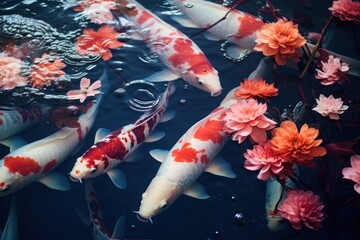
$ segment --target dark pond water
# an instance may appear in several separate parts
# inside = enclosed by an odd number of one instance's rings
[[[319,161],[314,168],[301,167],[301,178],[320,196],[325,205],[326,218],[322,228],[317,232],[304,227],[299,231],[294,231],[288,223],[282,231],[270,232],[266,226],[265,198],[266,182],[257,179],[257,172],[248,171],[243,166],[244,160],[243,153],[252,146],[249,140],[240,145],[230,140],[219,154],[229,162],[237,176],[234,180],[205,173],[198,179],[211,197],[205,200],[199,200],[184,195],[179,197],[173,205],[153,219],[153,224],[139,221],[133,212],[139,209],[142,194],[161,165],[150,156],[149,151],[156,148],[170,149],[191,126],[206,116],[221,103],[226,94],[254,71],[263,57],[262,53],[252,53],[244,61],[234,62],[222,56],[221,47],[222,41],[209,41],[201,34],[193,38],[219,73],[223,90],[222,94],[216,97],[193,87],[181,79],[174,82],[176,90],[169,100],[168,109],[176,111],[176,118],[155,127],[167,135],[157,142],[143,144],[139,149],[141,160],[133,163],[122,163],[119,167],[126,175],[127,189],[118,189],[105,174],[93,180],[105,224],[111,233],[120,215],[126,215],[125,239],[175,240],[192,239],[222,239],[226,240],[247,239],[357,239],[360,234],[360,203],[358,195],[353,189],[353,182],[341,179],[341,166],[349,166],[349,156],[320,160],[330,162],[326,173]],[[147,84],[141,83],[125,84],[145,77],[164,68],[159,59],[145,59],[151,54],[143,41],[130,40],[127,47],[111,50],[113,56],[109,61],[93,58],[80,57],[70,51],[73,44],[84,28],[99,28],[98,24],[90,23],[72,8],[76,5],[76,0],[19,1],[13,0],[0,2],[0,18],[14,13],[29,19],[20,24],[14,23],[7,27],[20,27],[17,31],[40,32],[38,36],[31,36],[43,40],[42,49],[53,50],[68,64],[63,70],[70,76],[72,82],[78,86],[81,77],[85,76],[95,81],[106,71],[106,91],[101,100],[95,121],[87,136],[77,148],[56,170],[67,177],[75,162],[93,143],[96,131],[100,128],[116,129],[136,121],[143,113],[128,102],[134,98],[150,101],[142,104],[142,108],[151,109],[151,105],[165,89],[164,83]],[[91,229],[83,223],[76,212],[86,210],[84,184],[71,182],[71,189],[67,191],[56,191],[38,183],[34,183],[18,191],[18,240],[38,240],[91,239]],[[299,84],[292,80],[301,73],[296,69],[280,68],[265,75],[265,79],[279,88],[279,96],[269,102],[269,114],[276,119],[287,108],[290,112],[302,98],[298,86],[302,85],[303,92],[311,107],[316,104],[313,94],[343,93],[355,102],[359,95],[359,77],[350,76],[351,85],[347,82],[341,87],[327,88],[319,86],[319,81],[313,78],[314,71]],[[320,32],[331,14],[327,8],[332,5],[330,0],[314,1],[301,0],[285,1],[271,0],[284,16],[298,20],[301,31],[305,34],[309,32]],[[337,125],[325,119],[310,109],[298,124],[305,122],[315,126],[322,126],[328,135],[327,143],[354,139],[359,137],[359,105],[354,104],[341,118],[342,135]],[[358,27],[334,22],[329,29],[327,48],[340,54],[359,59],[358,43],[354,36],[360,32]],[[200,30],[182,27],[170,18],[171,12],[168,2],[153,0],[139,2],[167,22],[189,36]],[[30,143],[58,131],[54,123],[45,119],[18,134]],[[40,94],[34,101],[51,107],[65,105],[62,92],[50,89],[42,90],[47,97]],[[30,99],[23,95],[17,98],[3,90],[0,104],[7,108],[14,104],[15,108],[30,107],[24,103]],[[11,196],[0,197],[0,229],[4,229],[11,203]],[[265,1],[249,1],[236,7],[240,10],[256,15]],[[247,224],[241,226],[234,221],[236,213],[243,213],[248,219]],[[123,97],[114,93],[119,87],[128,90]],[[9,149],[1,145],[0,152],[2,157],[9,153]],[[34,50],[27,59],[30,63],[38,53]],[[327,179],[327,189],[323,188],[319,180]],[[263,13],[264,18],[273,21],[271,14]],[[43,20],[47,25],[37,26],[36,20]],[[50,154],[54,149],[48,148],[42,154]],[[4,41],[4,31],[3,24],[0,40]],[[355,148],[359,154],[359,147]]]

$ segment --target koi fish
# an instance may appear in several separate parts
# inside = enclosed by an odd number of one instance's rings
[[[94,240],[102,240],[117,239],[119,240],[124,238],[125,228],[125,222],[126,218],[125,215],[121,216],[117,221],[112,236],[105,226],[104,220],[101,213],[100,209],[100,205],[98,201],[96,196],[96,192],[90,179],[85,182],[85,195],[90,216],[89,222],[87,219],[84,219],[85,223],[89,223],[86,225],[90,225],[92,229],[92,236]]]
[[[214,26],[209,28],[206,32],[205,37],[210,40],[226,40],[237,45],[238,46],[229,46],[225,51],[232,57],[237,58],[240,56],[245,56],[254,51],[256,36],[257,31],[265,24],[260,18],[235,9],[231,10],[227,7],[220,4],[202,0],[175,0],[171,3],[176,6],[184,15],[178,16],[172,16],[173,19],[184,27],[199,28],[205,29],[214,24],[225,16],[227,17]],[[349,73],[356,76],[360,76],[360,61],[325,49],[330,54],[340,58],[343,62],[348,63],[350,68]],[[312,52],[316,46],[310,43],[306,43],[307,49],[308,47]],[[330,31],[329,37],[330,39],[332,34]]]
[[[78,121],[81,127],[75,128],[64,127],[49,136],[29,144],[26,144],[18,138],[7,139],[2,142],[10,147],[10,153],[0,160],[0,197],[11,194],[32,183],[38,181],[51,188],[59,190],[68,190],[70,185],[63,176],[52,171],[68,157],[83,139],[87,134],[89,130],[92,126],[97,113],[101,98],[100,94],[97,102],[92,102],[87,111],[80,116]],[[102,79],[107,74],[103,74]]]
[[[34,125],[41,120],[43,116],[47,114],[50,107],[44,105],[40,105],[28,109],[24,109],[0,110],[0,140],[7,138],[16,134]]]
[[[17,194],[13,194],[12,197],[11,201],[11,205],[10,209],[6,223],[3,233],[2,234],[0,230],[0,236],[1,240],[17,240],[18,238],[18,210],[19,200]]]
[[[144,142],[152,142],[160,139],[165,135],[162,133],[152,133],[153,130],[159,122],[167,121],[173,118],[174,116],[173,112],[165,113],[169,98],[174,90],[173,84],[170,82],[157,108],[150,113],[146,113],[138,120],[134,123],[130,124],[108,134],[104,129],[100,129],[96,135],[95,140],[95,144],[86,151],[82,156],[78,158],[70,173],[70,179],[74,181],[80,181],[83,179],[94,178],[106,173],[117,187],[122,188],[126,187],[125,177],[121,171],[114,168],[124,161],[131,161],[136,160],[133,152]]]
[[[200,89],[211,93],[212,97],[220,95],[222,90],[217,70],[215,70],[200,48],[189,38],[178,30],[163,21],[134,0],[117,0],[118,5],[117,10],[128,20],[134,23],[139,33],[141,38],[145,40],[152,51],[158,54],[162,61],[169,69],[154,74],[144,79],[151,81],[169,81],[181,78],[193,86]]]
[[[135,211],[139,220],[152,222],[152,218],[166,209],[182,194],[184,194],[199,199],[205,199],[209,197],[203,186],[199,184],[196,180],[203,172],[208,172],[213,174],[230,178],[235,178],[236,176],[231,167],[222,157],[218,155],[229,138],[224,129],[221,121],[225,114],[226,109],[237,101],[233,93],[238,87],[230,91],[218,107],[208,116],[199,121],[188,130],[173,147],[170,151],[158,149],[150,151],[151,156],[162,163],[156,175],[152,180],[142,196],[142,200],[138,211]],[[250,74],[249,79],[257,79],[266,74],[272,65],[268,63],[269,58],[263,58],[255,70]]]

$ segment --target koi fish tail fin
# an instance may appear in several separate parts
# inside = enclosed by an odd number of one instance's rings
[[[125,235],[125,229],[126,217],[125,215],[121,215],[123,216],[119,217],[114,228],[113,234],[112,235],[110,239],[120,239],[120,240],[124,239]]]
[[[283,228],[283,227],[281,223],[282,218],[276,215],[276,210],[277,204],[283,197],[283,188],[281,184],[275,179],[274,178],[270,178],[267,182],[266,187],[266,195],[265,206],[267,217],[266,215],[267,221],[267,226],[270,231],[277,231]]]
[[[348,64],[350,69],[349,70],[348,74],[355,76],[360,76],[360,60],[355,59],[350,57],[345,56],[329,50],[325,49],[322,50],[324,50],[329,54],[339,58],[341,59],[341,61]],[[315,47],[313,44],[308,43],[306,44],[309,48],[312,52]]]
[[[1,236],[1,240],[18,240],[18,215],[19,201],[16,193],[12,195],[11,206],[6,224],[3,232]]]

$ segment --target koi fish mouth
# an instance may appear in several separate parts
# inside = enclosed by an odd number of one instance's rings
[[[74,178],[71,174],[70,172],[69,176],[70,180],[74,182],[78,182],[82,183],[81,179]]]
[[[142,222],[149,222],[153,223],[152,219],[150,218],[145,218],[140,215],[139,212],[135,211],[133,212],[135,213],[138,220]]]
[[[220,91],[216,92],[212,92],[211,95],[213,97],[219,96],[222,92],[222,88]]]

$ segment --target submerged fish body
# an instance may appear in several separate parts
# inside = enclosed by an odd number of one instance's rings
[[[89,213],[90,219],[89,224],[92,229],[92,236],[94,240],[101,240],[118,239],[122,239],[125,231],[125,216],[120,217],[117,222],[115,226],[112,236],[107,228],[106,229],[105,223],[100,210],[100,205],[97,198],[95,189],[90,179],[85,182],[85,196]]]
[[[238,45],[243,49],[252,52],[255,46],[256,32],[265,24],[260,18],[235,9],[231,10],[229,8],[222,5],[207,1],[199,0],[176,0],[171,3],[175,6],[190,19],[186,19],[181,16],[175,16],[174,19],[185,26],[196,27],[205,29],[211,27],[207,30],[216,40],[225,39]],[[227,17],[219,22],[217,22],[225,16]]]
[[[210,62],[200,48],[188,37],[175,28],[166,23],[135,1],[131,0],[117,0],[118,5],[118,11],[126,18],[135,24],[140,35],[145,40],[152,51],[158,54],[162,61],[171,71],[161,76],[165,80],[173,80],[180,77],[193,86],[200,89],[211,93],[212,97],[220,94],[222,90],[217,70],[214,69]],[[158,81],[160,75],[156,75],[153,80]]]
[[[98,106],[100,101],[95,102],[97,103],[92,103],[88,110],[80,116],[78,121],[81,127],[75,128],[64,127],[47,137],[18,148],[12,151],[0,160],[0,197],[11,194],[24,187],[36,181],[38,181],[52,188],[60,190],[65,190],[69,187],[67,182],[64,183],[60,176],[54,173],[49,173],[54,169],[68,157],[83,139],[87,134],[93,123],[97,113]],[[15,141],[12,145],[20,145]]]
[[[0,110],[0,140],[7,138],[16,134],[32,126],[38,122],[47,114],[50,107],[43,105],[38,105],[40,106],[35,106],[28,109],[22,109],[4,110]]]
[[[227,141],[228,137],[221,123],[226,108],[225,105],[216,109],[208,116],[198,122],[187,131],[174,146],[169,153],[161,150],[155,150],[151,152],[151,155],[162,163],[157,173],[142,196],[141,205],[137,213],[140,220],[148,220],[161,212],[172,204],[182,193],[200,199],[204,199],[209,197],[203,187],[195,180],[205,171],[218,175],[232,178],[236,177],[231,168],[222,158],[216,157]]]
[[[134,123],[123,127],[101,138],[80,157],[77,160],[70,174],[70,178],[75,181],[81,181],[81,179],[93,178],[101,175],[107,173],[116,186],[123,188],[116,183],[116,173],[114,168],[124,161],[128,161],[132,154],[147,138],[152,132],[156,125],[161,121],[166,109],[170,95],[174,89],[172,84],[170,83],[167,88],[161,101],[156,109],[150,113],[145,114],[138,120]]]

